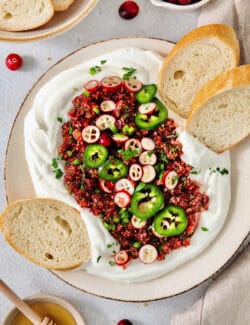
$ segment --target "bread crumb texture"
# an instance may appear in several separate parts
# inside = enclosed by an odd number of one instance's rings
[[[186,127],[187,131],[197,138],[209,148],[217,153],[222,152],[230,148],[247,137],[250,133],[250,65],[244,65],[222,74],[203,87],[197,94],[192,105],[190,113],[188,118]]]
[[[27,30],[34,29],[44,24],[50,20],[54,14],[54,8],[52,4],[51,0],[25,0],[21,1],[17,0],[0,0],[0,29],[8,31],[22,31]]]
[[[78,211],[60,201],[49,199],[32,199],[26,200],[16,201],[5,209],[1,216],[1,227],[6,239],[11,245],[15,249],[25,257],[35,263],[50,269],[69,269],[78,266],[90,257],[90,243],[86,227]]]

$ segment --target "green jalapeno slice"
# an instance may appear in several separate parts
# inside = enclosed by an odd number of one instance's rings
[[[153,216],[161,207],[164,202],[164,197],[160,190],[159,190],[157,186],[150,184],[141,183],[136,187],[133,197],[132,195],[131,206],[131,210],[133,214],[137,217],[142,220],[145,220]]]
[[[153,98],[152,102],[156,103],[157,107],[153,114],[149,115],[143,114],[137,112],[135,118],[135,124],[141,129],[148,130],[152,130],[156,128],[166,121],[168,117],[168,112],[166,107],[157,98]]]
[[[140,91],[135,94],[136,99],[139,103],[144,104],[150,102],[151,100],[155,95],[157,91],[157,86],[154,84],[150,84],[148,85],[144,85]]]
[[[109,181],[115,181],[126,176],[128,169],[126,165],[119,159],[114,158],[112,159],[107,160],[98,172],[98,175],[101,179]]]
[[[108,151],[106,147],[102,145],[98,144],[90,144],[89,146],[88,144],[85,150],[83,156],[84,163],[85,163],[87,167],[92,168],[97,168],[101,166],[106,160],[108,156]]]
[[[178,235],[182,233],[186,228],[188,223],[187,220],[185,211],[180,207],[178,206],[172,205],[170,204],[161,211],[160,211],[158,215],[155,216],[153,224],[154,229],[159,235],[169,237]]]

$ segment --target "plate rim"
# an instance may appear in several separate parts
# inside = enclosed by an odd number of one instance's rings
[[[10,145],[11,137],[13,134],[14,128],[17,122],[17,120],[27,99],[32,91],[36,86],[41,79],[56,66],[64,60],[86,48],[100,44],[107,43],[113,41],[125,39],[129,40],[134,39],[154,40],[156,41],[167,42],[171,44],[176,44],[173,42],[165,39],[153,37],[149,37],[137,35],[135,36],[116,37],[103,40],[98,40],[94,42],[85,45],[73,51],[62,58],[56,62],[51,66],[34,82],[19,106],[19,108],[16,114],[10,130],[6,148],[4,156],[4,188],[7,204],[11,203],[10,202],[7,191],[7,176],[6,178],[7,161],[6,157],[7,157]],[[237,256],[239,251],[244,244],[246,240],[250,234],[250,228],[248,232],[243,239],[240,244],[233,253],[227,261],[218,269],[209,276],[204,279],[200,282],[188,288],[176,293],[165,296],[161,296],[158,298],[151,298],[136,300],[108,297],[101,294],[94,293],[82,288],[76,286],[76,285],[69,282],[58,274],[56,270],[49,270],[52,274],[61,280],[65,283],[76,289],[80,290],[82,292],[90,294],[94,296],[106,299],[117,301],[129,302],[136,303],[154,301],[175,297],[194,289],[211,279],[218,276],[225,269],[232,263]]]
[[[0,41],[7,42],[12,42],[16,43],[23,42],[30,42],[38,40],[42,40],[48,38],[61,34],[65,32],[76,25],[83,19],[92,11],[99,1],[100,0],[89,0],[90,2],[84,10],[78,14],[67,23],[64,24],[59,28],[55,30],[50,32],[46,30],[39,35],[21,36],[23,35],[19,34],[19,37],[14,37],[16,36],[10,37],[7,35],[5,36],[1,35],[1,32],[12,33],[11,31],[0,30]],[[36,31],[39,29],[34,29],[23,31],[23,32]],[[22,33],[22,30],[21,32],[12,32],[14,33]]]

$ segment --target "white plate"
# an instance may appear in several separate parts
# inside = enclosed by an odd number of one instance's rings
[[[250,159],[250,142],[248,138],[231,151],[232,173],[232,199],[229,214],[222,230],[213,243],[198,256],[162,277],[151,282],[129,284],[115,282],[81,271],[53,272],[60,278],[71,285],[81,290],[96,295],[108,298],[127,301],[149,301],[173,296],[184,292],[200,284],[213,275],[230,260],[249,233],[250,227],[250,220],[249,216],[250,206],[249,193],[250,171],[249,165]],[[22,198],[29,198],[35,195],[25,159],[24,150],[23,125],[24,119],[32,104],[37,91],[48,81],[60,72],[98,55],[123,47],[130,46],[139,47],[150,50],[156,51],[165,56],[174,45],[163,40],[148,38],[122,38],[105,41],[90,45],[79,50],[68,56],[50,69],[41,77],[28,94],[22,105],[14,123],[10,136],[6,155],[5,174],[6,195],[9,202]]]

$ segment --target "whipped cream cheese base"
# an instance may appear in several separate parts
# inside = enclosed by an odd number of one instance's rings
[[[51,167],[52,158],[57,157],[57,150],[61,140],[61,124],[57,120],[58,116],[62,117],[64,122],[68,120],[67,113],[72,106],[71,100],[81,93],[83,84],[92,79],[101,80],[104,76],[117,75],[122,76],[124,72],[121,67],[132,67],[137,69],[136,75],[144,84],[157,83],[159,70],[163,60],[158,54],[138,48],[124,48],[106,54],[74,67],[59,74],[42,87],[35,98],[32,108],[25,119],[24,127],[26,159],[37,197],[49,197],[61,200],[78,209],[87,226],[91,242],[92,255],[89,261],[79,267],[91,273],[117,281],[128,282],[145,282],[160,277],[203,251],[221,230],[228,212],[230,201],[230,176],[211,172],[210,168],[227,168],[230,175],[230,157],[228,152],[219,155],[212,152],[185,131],[179,130],[179,139],[183,146],[183,160],[197,169],[201,170],[200,174],[189,176],[202,184],[201,190],[205,192],[210,198],[209,209],[202,213],[199,225],[191,239],[191,245],[177,249],[167,255],[164,261],[157,261],[148,265],[143,264],[138,260],[133,260],[126,269],[118,266],[111,266],[108,261],[113,261],[113,251],[119,251],[119,245],[104,227],[100,218],[96,217],[87,209],[82,209],[67,191],[63,184],[63,178],[56,179]],[[94,76],[89,75],[89,68],[96,65],[100,65],[102,70]],[[203,232],[200,227],[206,227],[210,231]],[[101,66],[100,60],[106,60],[105,64]],[[63,171],[63,165],[58,161],[59,166]]]

